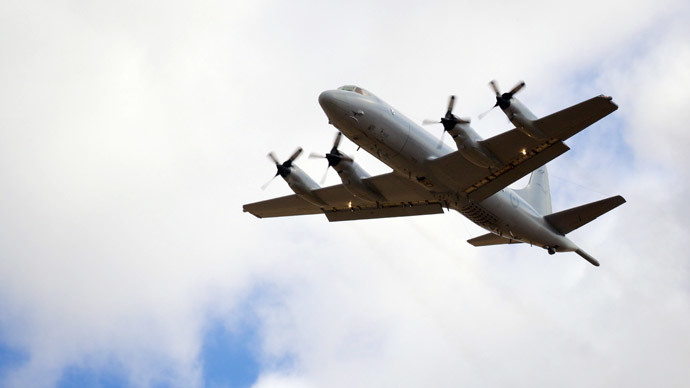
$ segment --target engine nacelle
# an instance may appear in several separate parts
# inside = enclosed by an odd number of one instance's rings
[[[536,140],[542,141],[546,138],[545,134],[540,130],[539,130],[535,124],[537,117],[517,99],[513,98],[512,99],[509,106],[503,110],[508,118],[515,127],[526,135]]]
[[[342,160],[333,167],[337,172],[345,188],[355,196],[365,201],[373,203],[382,202],[386,202],[386,198],[373,186],[367,183],[364,179],[369,177],[370,175],[357,164],[351,160]]]
[[[314,181],[302,170],[295,165],[291,165],[289,174],[283,177],[295,194],[307,201],[319,207],[327,207],[328,205],[317,196],[313,191],[321,187]]]
[[[478,134],[466,123],[459,123],[449,132],[456,144],[459,152],[469,161],[475,165],[480,167],[487,168],[499,169],[502,164],[493,154],[493,153],[484,147]]]

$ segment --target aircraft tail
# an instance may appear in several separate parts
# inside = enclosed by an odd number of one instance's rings
[[[528,185],[524,189],[515,190],[515,192],[533,207],[538,212],[542,215],[547,215],[552,213],[551,199],[548,173],[545,165],[532,172]]]
[[[590,263],[595,266],[599,266],[600,265],[598,261],[594,258],[582,250],[581,249],[577,249],[575,252]]]
[[[619,195],[566,210],[544,216],[544,219],[558,231],[564,235],[588,223],[598,217],[621,205],[626,202],[624,198]]]

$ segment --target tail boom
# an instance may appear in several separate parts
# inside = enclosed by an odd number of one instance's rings
[[[599,266],[600,265],[598,261],[588,254],[582,250],[581,249],[577,249],[575,252],[590,263],[595,266]]]

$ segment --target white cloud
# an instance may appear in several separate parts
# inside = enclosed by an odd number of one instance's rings
[[[649,2],[477,4],[452,2],[429,5],[390,3],[201,4],[139,3],[9,3],[1,5],[0,110],[0,178],[6,185],[0,193],[0,342],[28,353],[29,361],[5,375],[6,386],[53,386],[65,367],[116,368],[134,385],[202,385],[199,355],[204,330],[211,319],[235,320],[247,312],[243,300],[255,289],[273,290],[251,308],[260,319],[264,372],[255,386],[343,386],[572,385],[681,386],[687,378],[688,267],[684,256],[687,138],[683,93],[688,85],[689,39],[686,4]],[[262,156],[272,149],[284,157],[299,144],[309,151],[329,148],[334,131],[317,105],[318,92],[347,83],[360,83],[416,120],[442,113],[448,93],[458,94],[458,110],[474,116],[493,104],[486,82],[495,77],[505,87],[522,78],[529,84],[519,97],[541,115],[599,93],[613,94],[622,109],[572,141],[577,146],[551,169],[552,174],[599,191],[624,194],[630,202],[572,235],[603,264],[595,270],[574,255],[549,256],[528,247],[473,249],[464,241],[480,232],[458,214],[412,219],[329,224],[321,216],[261,221],[239,211],[242,203],[289,192],[280,181],[261,193],[258,187],[275,172]],[[565,207],[600,198],[599,194],[568,195],[566,187],[554,190],[554,203]],[[509,128],[505,118],[496,112],[474,126],[486,136]],[[606,151],[618,133],[634,157],[624,166]],[[350,143],[342,146],[372,173],[387,169]],[[323,164],[302,159],[298,163],[315,177],[323,172]],[[286,356],[293,361],[287,366],[273,364]],[[622,122],[620,129],[605,120]]]

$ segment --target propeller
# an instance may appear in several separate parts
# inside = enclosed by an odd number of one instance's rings
[[[298,147],[289,158],[281,164],[275,154],[271,152],[266,156],[275,163],[277,170],[276,174],[267,182],[262,186],[262,190],[266,189],[267,186],[279,175],[284,178],[288,176],[291,172],[292,164],[294,161],[303,151],[301,147]]]
[[[439,123],[443,125],[444,130],[437,148],[440,148],[443,143],[445,133],[450,131],[458,124],[470,124],[470,118],[459,118],[452,113],[454,107],[455,101],[455,96],[451,95],[449,99],[448,108],[445,116],[440,119],[440,121],[426,119],[421,123],[424,125],[435,124]]]
[[[504,110],[510,106],[511,100],[515,94],[519,91],[525,86],[525,82],[521,81],[508,92],[506,93],[501,93],[497,84],[496,80],[491,80],[489,85],[495,93],[496,99],[496,104],[487,111],[479,115],[480,120],[481,119],[497,106]]]
[[[328,160],[328,165],[324,174],[320,182],[322,185],[325,181],[330,167],[338,165],[342,161],[348,161],[352,162],[354,160],[339,151],[338,148],[343,134],[339,131],[336,135],[333,146],[329,153],[324,155],[313,153],[310,154],[309,158],[324,158]]]

